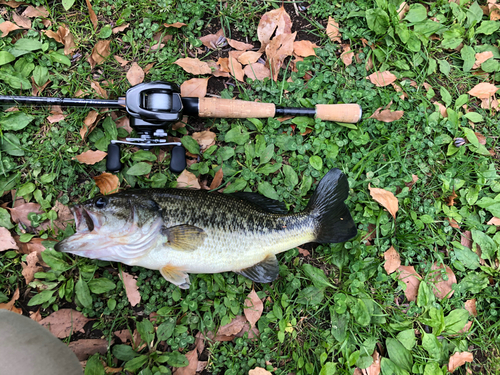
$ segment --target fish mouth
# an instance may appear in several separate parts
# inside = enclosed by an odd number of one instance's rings
[[[69,209],[73,214],[75,219],[76,229],[76,233],[87,233],[92,232],[100,227],[99,221],[97,217],[94,213],[88,211],[81,205],[75,205]]]

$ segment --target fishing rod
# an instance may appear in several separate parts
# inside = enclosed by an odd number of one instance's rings
[[[128,138],[124,141],[118,140],[111,140],[108,149],[106,164],[107,170],[111,172],[118,172],[122,168],[119,144],[127,144],[136,146],[147,151],[155,146],[173,146],[170,166],[170,170],[175,173],[181,173],[186,167],[185,149],[180,142],[166,142],[167,130],[169,126],[181,120],[184,115],[195,116],[205,118],[265,118],[279,116],[306,116],[318,118],[322,120],[349,123],[356,123],[361,119],[362,109],[358,104],[319,104],[312,108],[278,107],[271,103],[254,102],[239,100],[213,98],[181,97],[179,86],[174,83],[155,81],[134,86],[127,91],[125,97],[121,97],[116,100],[67,98],[9,96],[0,96],[0,105],[10,104],[48,106],[52,105],[103,108],[125,108],[130,117],[130,124],[141,138]]]

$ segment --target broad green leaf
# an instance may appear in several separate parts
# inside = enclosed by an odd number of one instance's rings
[[[334,375],[337,373],[336,364],[332,362],[326,362],[322,367],[320,372],[319,375]]]
[[[467,13],[467,19],[466,28],[469,28],[474,26],[482,20],[483,15],[483,11],[476,1],[468,8]]]
[[[200,150],[200,147],[197,141],[190,136],[186,135],[181,138],[181,142],[186,149],[186,150],[192,154],[199,154]]]
[[[435,335],[426,333],[424,331],[422,341],[422,346],[428,353],[430,358],[439,361],[441,358],[443,353],[442,346],[442,345],[436,337]]]
[[[86,282],[84,282],[80,276],[75,286],[75,292],[77,297],[80,302],[84,307],[89,308],[92,306],[92,296],[91,296],[89,288]]]
[[[6,51],[0,51],[0,66],[6,64],[15,60],[15,56],[10,53]]]
[[[270,161],[274,155],[274,144],[269,144],[261,153],[257,153],[259,156],[260,154],[260,164],[264,164]]]
[[[156,173],[152,176],[151,177],[151,187],[156,188],[161,188],[165,187],[168,181],[168,177],[165,174],[161,173]]]
[[[427,72],[428,75],[435,73],[437,68],[437,61],[435,59],[431,58],[429,58]]]
[[[489,73],[496,72],[500,70],[500,64],[498,61],[498,60],[490,58],[481,64],[481,69],[486,72]]]
[[[465,327],[468,320],[469,314],[468,310],[462,309],[457,309],[452,311],[444,318],[445,322],[445,329],[446,333],[451,334],[456,334]]]
[[[185,355],[182,354],[177,351],[166,353],[165,353],[158,358],[159,362],[162,363],[167,362],[168,365],[175,367],[186,367],[189,363]]]
[[[227,147],[222,147],[217,151],[217,155],[221,157],[223,161],[225,161],[229,159],[236,154],[235,153],[234,148],[230,147],[225,146]]]
[[[19,188],[16,193],[17,195],[23,197],[31,193],[36,189],[36,185],[33,183],[30,182],[25,184],[20,187]]]
[[[236,126],[230,130],[226,133],[224,138],[225,142],[233,142],[239,145],[244,145],[248,140],[250,136],[250,133],[245,130],[242,126]]]
[[[411,352],[407,349],[396,339],[388,338],[386,342],[387,351],[390,359],[393,362],[399,367],[411,373],[411,371],[413,364],[413,358]]]
[[[409,11],[404,19],[412,23],[415,23],[424,21],[427,17],[427,10],[424,6],[424,5],[417,3],[411,5]]]
[[[154,338],[155,334],[155,330],[153,325],[149,319],[144,319],[140,322],[137,322],[136,325],[137,330],[143,340],[144,341],[149,345],[150,345]]]
[[[299,189],[300,196],[305,196],[311,188],[313,180],[311,176],[309,175],[303,177],[301,185]]]
[[[474,252],[468,248],[464,246],[459,243],[454,242],[454,254],[457,259],[466,267],[473,270],[478,268],[480,265],[479,260],[479,256]]]
[[[402,345],[408,350],[412,350],[416,343],[415,329],[408,329],[398,333],[397,338]]]
[[[283,165],[283,172],[285,176],[285,178],[284,182],[285,186],[292,188],[296,186],[298,183],[298,176],[294,169],[289,165],[284,164],[286,165]]]
[[[8,154],[14,156],[24,156],[24,151],[21,147],[19,138],[14,134],[12,133],[4,133],[3,136],[1,149]]]
[[[474,295],[474,294],[478,294],[482,290],[488,286],[489,282],[488,276],[483,273],[474,272],[470,272],[462,279],[458,285],[458,290],[463,293],[469,292]]]
[[[14,226],[14,225],[11,221],[11,216],[9,212],[5,209],[0,207],[0,227],[3,227],[8,229],[12,229]]]
[[[14,89],[31,90],[31,85],[30,81],[23,77],[18,73],[14,72],[7,73],[7,72],[0,71],[0,80],[2,80],[5,82]],[[13,113],[17,113],[19,112],[15,112]]]
[[[62,0],[62,4],[65,10],[68,11],[73,5],[75,1],[76,0]]]
[[[101,354],[97,353],[93,355],[87,360],[85,367],[84,375],[106,375],[105,370],[103,365],[100,359],[100,355]]]
[[[298,296],[296,300],[297,303],[305,305],[314,306],[319,305],[323,301],[324,297],[323,289],[317,288],[314,286],[310,286],[300,290]]]
[[[224,189],[224,193],[228,194],[243,190],[247,185],[247,181],[246,180],[242,178],[237,178],[239,179],[235,179],[229,186]]]
[[[279,198],[279,196],[274,188],[270,183],[266,181],[263,181],[258,184],[258,192],[263,195],[267,197],[276,200],[280,199]]]
[[[430,362],[425,364],[424,375],[443,375],[443,373],[437,362]]]
[[[153,162],[157,160],[157,156],[155,155],[150,151],[142,150],[138,150],[132,154],[132,160],[135,161],[149,161]]]
[[[468,94],[463,94],[459,96],[455,102],[455,109],[461,108],[462,106],[468,102],[469,98]]]
[[[0,126],[3,131],[7,131],[9,130],[16,131],[24,129],[28,125],[32,122],[35,116],[28,115],[20,111],[15,112],[10,112],[0,117]]]
[[[449,63],[445,60],[438,60],[438,61],[440,72],[447,76],[450,74],[451,67]]]
[[[171,337],[174,331],[176,325],[175,320],[171,320],[169,319],[168,321],[164,322],[158,326],[157,332],[156,333],[159,341],[164,341]]]
[[[446,107],[448,107],[451,105],[452,99],[451,95],[450,94],[447,89],[443,86],[441,86],[440,91],[440,93]]]
[[[132,359],[125,363],[124,368],[124,370],[134,372],[140,369],[145,365],[149,358],[149,355],[141,355],[137,357]]]
[[[282,167],[282,163],[268,164],[270,163],[268,163],[258,169],[257,172],[263,174],[267,176],[267,175],[272,174],[276,172]]]
[[[434,294],[428,284],[424,281],[423,281],[419,284],[417,300],[417,305],[420,307],[428,307],[430,308],[435,301],[435,297]]]
[[[500,27],[500,21],[495,21],[485,20],[483,21],[482,21],[480,26],[476,29],[476,35],[481,34],[490,35],[497,31]]]
[[[492,215],[496,217],[500,217],[500,199],[494,199],[487,197],[483,197],[478,202],[477,200],[476,205],[487,210],[491,212]]]
[[[481,256],[483,259],[487,259],[493,261],[497,258],[495,255],[498,249],[498,245],[493,241],[493,239],[486,234],[480,231],[472,229],[471,231],[473,240],[476,244],[480,246],[482,252]]]
[[[473,205],[475,204],[478,198],[479,193],[481,189],[481,187],[477,185],[475,186],[473,186],[468,189],[467,188],[466,199],[467,203],[472,206]]]
[[[466,128],[462,128],[468,141],[475,147],[479,147],[479,141],[476,135],[472,129]]]
[[[151,172],[152,165],[149,164],[145,162],[140,162],[136,164],[135,163],[132,167],[131,166],[127,172],[127,174],[134,176],[146,175],[147,174]]]
[[[41,49],[42,49],[42,44],[40,41],[33,39],[26,38],[22,38],[17,41],[14,45],[15,48],[20,50],[29,51],[35,51]]]
[[[93,279],[88,282],[88,286],[91,292],[97,294],[101,294],[107,292],[116,288],[116,284],[112,281],[107,278],[103,277],[100,278],[94,279]]]
[[[247,120],[251,122],[256,128],[259,133],[261,133],[263,129],[263,125],[262,121],[256,118],[248,118]]]
[[[350,311],[355,318],[357,322],[358,323],[362,326],[366,326],[370,324],[371,318],[371,316],[369,312],[366,303],[361,299],[359,298],[358,297],[350,307]]]
[[[307,277],[311,280],[316,287],[321,288],[331,287],[334,288],[334,287],[330,282],[323,271],[320,269],[313,266],[309,264],[304,264],[302,268]]]
[[[373,31],[378,35],[385,34],[388,28],[389,28],[390,22],[388,14],[382,9],[377,8],[375,9],[370,9],[366,11],[365,15],[369,29]]]
[[[314,155],[310,157],[309,162],[312,167],[319,171],[321,171],[323,167],[323,160],[318,155]]]
[[[59,63],[60,63],[69,67],[71,66],[71,62],[69,58],[62,54],[55,52],[51,52],[50,51],[49,56],[52,62]]]
[[[55,290],[43,290],[43,291],[30,298],[29,303],[28,301],[28,306],[34,306],[42,304],[49,301],[52,297],[55,292]]]
[[[110,25],[106,25],[100,30],[99,34],[99,38],[101,39],[105,39],[109,38],[112,34],[112,29]]]
[[[442,44],[441,42],[441,47],[445,49],[454,49],[458,47],[462,42],[463,44],[463,38],[453,37],[455,38],[447,38],[443,39]]]
[[[64,271],[69,268],[69,265],[62,259],[64,255],[61,253],[51,249],[47,249],[41,253],[42,258],[45,263],[52,269],[55,271]]]
[[[118,132],[115,121],[109,116],[104,120],[102,125],[109,140],[116,140],[118,135]]]
[[[463,71],[465,72],[469,72],[472,68],[475,62],[475,52],[473,48],[467,45],[465,45],[461,50],[461,56],[464,62],[463,65]]]
[[[330,306],[331,326],[331,332],[333,336],[338,342],[342,342],[346,339],[347,327],[349,319],[348,318],[348,314],[340,314],[336,312],[333,306]]]
[[[469,112],[464,115],[467,119],[468,119],[474,123],[476,123],[484,121],[483,116],[476,112]]]
[[[385,357],[381,357],[381,369],[382,375],[409,375],[409,372],[401,368],[389,359]]]

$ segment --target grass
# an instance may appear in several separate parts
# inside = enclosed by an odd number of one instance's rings
[[[456,352],[472,351],[475,360],[454,373],[500,373],[499,233],[494,225],[487,225],[499,200],[498,166],[500,123],[495,111],[483,109],[478,99],[466,93],[483,80],[494,84],[499,80],[498,21],[490,22],[477,3],[414,3],[401,22],[397,16],[398,2],[364,1],[341,3],[319,1],[298,4],[298,14],[290,2],[284,4],[301,39],[311,39],[320,46],[315,55],[297,63],[295,73],[287,63],[278,81],[235,81],[211,77],[209,93],[223,97],[270,102],[285,106],[312,106],[317,103],[360,103],[364,118],[355,127],[317,120],[307,123],[294,120],[189,120],[186,127],[170,133],[178,138],[209,127],[218,139],[189,170],[209,182],[222,164],[224,179],[235,190],[256,191],[284,202],[292,211],[303,210],[319,178],[335,166],[347,174],[351,189],[348,203],[360,234],[345,244],[308,246],[312,256],[303,257],[296,248],[280,255],[280,278],[271,284],[256,285],[237,274],[191,275],[192,289],[182,291],[164,281],[159,272],[123,266],[126,271],[136,276],[142,301],[131,308],[116,264],[73,257],[51,250],[55,242],[72,234],[74,229],[32,231],[43,240],[45,267],[28,286],[21,273],[27,255],[14,251],[0,252],[0,303],[6,302],[19,287],[23,296],[17,304],[26,316],[39,308],[43,317],[62,308],[74,308],[96,321],[80,337],[103,337],[110,342],[116,330],[137,328],[143,340],[153,344],[137,350],[115,340],[105,355],[94,355],[88,366],[103,373],[99,360],[112,367],[124,367],[123,373],[168,374],[172,368],[186,364],[185,354],[194,347],[196,333],[216,330],[244,312],[244,300],[253,287],[264,301],[264,313],[257,323],[258,340],[243,338],[207,345],[204,354],[209,362],[204,373],[243,374],[258,366],[279,374],[348,374],[371,365],[374,349],[382,355],[382,374],[446,374],[449,357]],[[98,27],[94,30],[84,2],[67,3],[68,12],[61,4],[28,3],[47,7],[53,31],[64,23],[75,37],[76,51],[65,59],[61,45],[38,31],[46,29],[41,18],[32,18],[32,30],[12,32],[0,40],[0,54],[9,51],[18,39],[41,42],[0,67],[0,93],[30,95],[31,79],[50,78],[44,96],[74,96],[80,89],[96,97],[89,80],[102,82],[112,99],[122,95],[130,86],[114,54],[143,66],[155,63],[145,79],[181,82],[193,77],[172,62],[184,56],[196,56],[208,62],[226,51],[199,52],[199,38],[222,27],[229,38],[257,43],[257,26],[262,14],[281,5],[281,1],[122,1],[96,1],[91,4],[98,17]],[[65,119],[52,125],[48,122],[49,108],[22,108],[13,122],[7,113],[0,114],[2,140],[0,185],[3,207],[12,207],[11,188],[24,199],[41,205],[42,213],[29,215],[34,227],[55,216],[51,209],[57,201],[66,205],[96,196],[100,192],[92,178],[105,171],[105,161],[85,166],[73,158],[86,150],[106,149],[110,135],[104,124],[105,112],[84,143],[78,133],[89,109],[64,109]],[[175,186],[177,177],[168,170],[168,158],[159,163],[154,156],[123,148],[124,170],[118,174],[122,188]],[[412,266],[423,279],[415,302],[406,300],[404,281],[385,271],[383,253],[392,246],[400,253],[402,265]],[[457,278],[452,298],[436,299],[431,291],[431,267],[434,262],[449,266]],[[342,38],[361,59],[346,67],[340,59],[341,47],[329,39],[324,30],[329,15],[339,22]],[[400,204],[396,220],[370,196],[369,185],[391,191]],[[365,78],[373,72],[387,70],[395,74],[406,95],[405,99],[392,86],[378,87]],[[86,58],[99,40],[111,40],[110,56],[93,70]],[[391,110],[404,110],[403,118],[387,124],[369,117],[377,108],[391,104]],[[12,224],[7,210],[1,209],[0,224],[28,244],[33,240],[30,231]],[[494,57],[480,67],[489,78],[473,74],[470,55],[491,50]],[[483,250],[482,265],[476,253],[460,245],[461,234],[469,229]],[[152,160],[150,174],[128,174],[133,165]],[[170,38],[158,51],[150,51],[156,30]],[[478,316],[463,315],[465,301],[476,298]],[[119,26],[129,23],[127,30],[109,36],[105,25]],[[440,101],[449,109],[444,118],[431,102]],[[163,23],[186,22],[182,29],[163,28]],[[473,132],[486,136],[486,144],[479,148]],[[468,333],[457,333],[469,319],[473,323]],[[314,272],[320,272],[330,285],[318,283]],[[453,144],[455,138],[465,138],[467,143],[457,148]],[[8,7],[2,17],[7,21],[13,10]],[[260,156],[270,144],[271,157]],[[307,126],[313,130],[305,136],[300,134]],[[369,58],[375,68],[364,69]],[[457,196],[450,207],[449,198],[454,192]],[[419,178],[410,188],[413,174]],[[460,228],[449,225],[453,218]],[[152,324],[148,317],[157,314]]]

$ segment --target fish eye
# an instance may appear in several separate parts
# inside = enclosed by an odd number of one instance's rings
[[[108,199],[104,197],[100,197],[95,200],[94,204],[96,208],[101,209],[105,208],[108,202]]]

